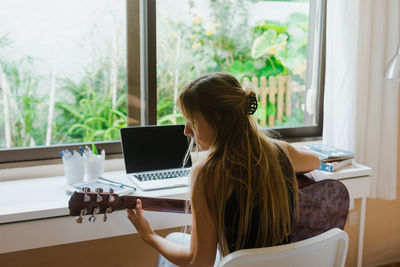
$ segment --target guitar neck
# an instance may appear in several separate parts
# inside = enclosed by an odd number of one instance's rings
[[[99,193],[87,191],[82,191],[78,192],[74,192],[69,201],[69,205],[70,215],[75,216],[89,214],[100,214],[128,208],[131,209],[136,208],[137,199],[141,199],[143,209],[151,211],[181,213],[191,213],[189,201],[181,199],[162,198],[139,196],[119,196],[115,194],[103,192]],[[299,188],[315,182],[305,175],[298,175],[297,177]]]
[[[139,198],[142,202],[142,206],[144,210],[164,212],[181,213],[191,213],[190,205],[188,201],[182,199],[160,198],[151,197],[135,196],[120,196],[121,205],[116,209],[136,208],[136,202]],[[307,175],[299,175],[298,173],[297,178],[299,188],[300,188],[316,181],[311,180]]]
[[[153,211],[165,212],[180,213],[191,213],[190,206],[186,200],[181,199],[159,198],[150,197],[134,196],[120,196],[121,204],[118,209],[125,209],[127,208],[132,209],[136,208],[136,202],[139,198],[142,202],[142,206],[144,210]]]

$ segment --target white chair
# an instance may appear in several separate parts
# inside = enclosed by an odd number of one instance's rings
[[[337,228],[335,228],[321,234],[308,239],[284,245],[263,248],[245,249],[236,251],[228,255],[222,259],[218,266],[221,267],[256,267],[260,266],[295,267],[344,267],[349,241],[347,233]]]

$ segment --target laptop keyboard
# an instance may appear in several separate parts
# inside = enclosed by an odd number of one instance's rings
[[[166,179],[182,177],[185,177],[189,175],[190,170],[189,168],[187,169],[167,170],[163,171],[151,172],[136,174],[133,175],[141,182],[143,181],[162,180]]]

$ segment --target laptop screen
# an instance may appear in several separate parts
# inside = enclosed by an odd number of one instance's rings
[[[121,128],[121,139],[126,169],[127,173],[131,173],[167,169],[182,167],[184,157],[189,146],[188,139],[184,134],[184,125],[167,125],[163,126],[146,126]],[[191,167],[191,161],[190,158],[184,167]]]

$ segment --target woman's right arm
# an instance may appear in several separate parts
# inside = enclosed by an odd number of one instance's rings
[[[155,249],[170,261],[176,264],[184,265],[190,262],[192,258],[190,248],[173,242],[166,239],[160,236],[152,230],[151,226],[143,215],[142,204],[139,198],[135,209],[127,209],[128,218],[132,223],[144,241]]]
[[[148,221],[144,218],[140,199],[137,203],[135,210],[127,210],[129,218],[141,236],[143,240],[155,249],[171,262],[180,266],[213,266],[217,248],[217,239],[214,226],[214,223],[206,203],[206,193],[200,188],[195,188],[192,190],[194,195],[192,199],[192,222],[191,243],[189,248],[182,245],[169,241],[155,233],[151,228]],[[201,164],[196,164],[192,169],[191,176],[195,177],[199,168],[201,167]]]

